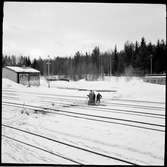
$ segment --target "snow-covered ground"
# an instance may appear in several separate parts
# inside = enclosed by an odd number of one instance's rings
[[[104,164],[119,165],[131,163],[131,164],[148,165],[164,165],[165,137],[165,92],[166,86],[143,82],[141,78],[134,77],[130,79],[123,77],[106,77],[104,81],[87,81],[83,80],[66,82],[67,81],[58,81],[50,82],[50,88],[48,88],[48,84],[44,78],[41,78],[41,86],[37,87],[27,87],[13,82],[7,79],[2,79],[2,108],[2,136],[2,163],[16,163],[69,164]],[[90,90],[95,90],[95,93],[100,92],[103,97],[100,106],[87,106],[87,95]],[[36,112],[32,109],[26,107],[26,105],[31,105],[39,107],[47,107],[52,109],[50,113]],[[19,103],[22,107],[6,105],[8,102]],[[60,141],[83,149],[74,148],[52,140]],[[18,128],[27,132],[21,131],[13,128]],[[28,132],[36,133],[36,135],[26,133]],[[55,111],[55,109],[60,111]],[[37,135],[42,135],[42,137]]]

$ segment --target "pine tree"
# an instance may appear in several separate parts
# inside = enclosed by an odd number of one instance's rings
[[[115,76],[117,74],[118,70],[118,58],[117,47],[115,44],[115,47],[113,55],[113,66],[112,64],[113,68],[112,72]]]

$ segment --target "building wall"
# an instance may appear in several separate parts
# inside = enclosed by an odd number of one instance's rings
[[[40,84],[40,77],[39,73],[30,73],[29,77],[29,81],[30,87],[31,85],[34,86],[39,86]]]
[[[7,78],[17,83],[18,83],[17,74],[17,73],[7,68],[3,68],[2,72],[2,76],[3,78]]]
[[[159,77],[154,76],[156,77],[145,77],[144,80],[146,82],[157,84],[165,85],[166,83],[166,77],[162,77],[164,76],[161,77],[157,76]]]
[[[40,84],[40,78],[39,73],[19,73],[19,83],[24,85],[33,86],[39,86]]]
[[[28,80],[29,74],[27,73],[19,73],[19,83],[24,85],[28,85]]]

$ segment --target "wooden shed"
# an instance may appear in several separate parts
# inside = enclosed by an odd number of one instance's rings
[[[40,84],[40,71],[37,70],[29,67],[23,67],[11,66],[7,66],[3,68],[2,75],[3,78],[7,78],[17,83],[24,84],[22,85],[35,86],[39,86]]]

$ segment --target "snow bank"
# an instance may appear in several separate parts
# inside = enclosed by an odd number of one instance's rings
[[[65,82],[67,81],[54,81],[50,82],[50,84],[51,88],[49,89],[62,88],[72,90],[88,90],[86,91],[93,90],[103,90],[102,93],[104,98],[109,98],[107,97],[114,98],[127,98],[141,100],[160,101],[165,102],[165,85],[152,84],[150,83],[144,82],[142,78],[136,77],[116,77],[112,76],[114,77],[107,77],[102,81],[88,81],[84,80]],[[76,93],[79,94],[79,93],[80,92]],[[81,91],[80,94],[82,94]],[[114,92],[109,92],[112,91]]]
[[[126,98],[130,99],[143,100],[156,101],[165,102],[165,85],[153,84],[146,82],[143,81],[142,78],[134,77],[116,77],[112,76],[111,78],[107,77],[102,81],[88,81],[84,80],[74,81],[66,82],[68,81],[51,81],[50,84],[50,88],[48,88],[48,83],[44,77],[40,77],[40,86],[38,87],[32,87],[34,86],[29,87],[18,84],[8,79],[3,79],[2,84],[3,82],[2,87],[5,88],[15,88],[18,90],[38,92],[44,93],[55,94],[71,95],[84,96],[86,97],[90,89],[91,90],[95,90],[95,94],[96,92],[100,91],[103,97],[103,101],[106,98]],[[29,98],[28,96],[27,99]]]
[[[21,88],[26,87],[22,85],[15,82],[11,80],[6,78],[2,78],[2,88]]]
[[[157,101],[161,101],[165,102],[165,85],[153,84],[145,82],[142,79],[138,78],[133,78],[133,79],[129,81],[123,80],[121,79],[118,84],[118,91],[116,95],[117,97],[122,98],[126,98],[142,100]]]
[[[2,113],[3,123],[6,124],[31,131],[54,139],[86,148],[124,159],[143,165],[163,165],[164,159],[164,144],[165,142],[164,133],[154,132],[146,129],[124,126],[117,124],[108,124],[100,122],[64,116],[65,115],[43,114],[37,114],[28,109],[24,109],[24,105],[23,108],[18,109],[7,106],[3,106]],[[82,100],[77,96],[84,97],[87,102],[86,95],[88,91],[81,91],[77,89],[108,90],[116,90],[116,92],[101,92],[104,102],[113,98],[123,98],[156,101],[165,101],[165,85],[159,85],[143,82],[142,78],[137,78],[115,77],[107,78],[103,81],[85,81],[85,80],[65,82],[66,81],[55,81],[50,83],[51,87],[49,88],[46,80],[41,77],[41,85],[38,87],[27,87],[16,83],[7,79],[2,79],[2,89],[7,89],[2,94],[5,101],[10,100],[17,100],[22,104],[30,104],[40,106],[45,105],[46,108],[51,102],[42,102],[42,100],[54,101],[57,109],[61,108],[63,100],[61,97],[73,95],[73,99],[76,103]],[[33,163],[66,163],[38,150],[34,150],[23,145],[19,144],[18,145],[10,140],[3,138],[2,143],[2,161],[5,162],[19,163],[21,162],[25,163],[29,162]],[[75,159],[80,158],[79,161],[83,160],[85,164],[88,164],[88,158],[78,153],[74,155],[74,151],[68,151],[64,148],[54,145],[50,142],[41,140],[31,135],[27,135],[23,136],[23,133],[19,133],[13,130],[8,130],[3,127],[3,134],[8,135],[37,146],[43,146],[51,152],[59,152],[64,155]],[[123,115],[117,111],[115,113],[103,112],[106,110],[99,111],[99,110],[83,108],[78,105],[78,107],[70,108],[62,108],[65,110],[79,112],[90,113],[96,115],[100,114],[107,117],[112,116],[119,118],[135,120],[140,118],[140,120],[148,121],[161,121],[162,125],[162,120],[149,117],[144,118],[140,115],[132,115],[125,113]],[[108,103],[107,108],[113,109],[113,105]],[[98,164],[97,161],[89,160],[89,162]],[[54,95],[61,95],[60,98],[54,98]],[[63,101],[67,104],[69,97]],[[12,88],[15,92],[11,92],[10,88]],[[105,160],[100,162],[106,164]],[[11,99],[7,99],[10,94]],[[26,111],[21,114],[21,110]],[[120,166],[120,161],[116,163]],[[42,93],[46,93],[47,95],[42,95]],[[166,113],[163,110],[161,114]],[[117,109],[121,109],[119,105]],[[24,91],[28,92],[27,95]]]

